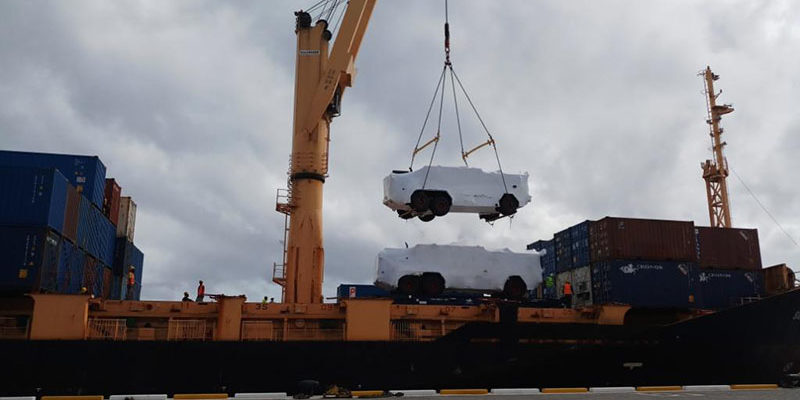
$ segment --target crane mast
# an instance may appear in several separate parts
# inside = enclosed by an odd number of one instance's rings
[[[713,82],[719,79],[719,75],[714,74],[708,66],[700,75],[704,77],[705,91],[707,98],[707,107],[708,117],[706,121],[710,127],[710,134],[712,141],[713,160],[706,160],[701,165],[706,186],[710,223],[711,227],[731,227],[731,222],[729,198],[726,180],[729,174],[727,161],[723,153],[723,148],[727,143],[721,140],[721,136],[724,130],[720,126],[722,115],[733,112],[734,108],[729,104],[717,104],[717,98],[721,92],[715,93]]]
[[[376,0],[350,0],[341,22],[333,48],[329,55],[329,43],[332,37],[326,21],[320,20],[313,24],[311,15],[301,10],[295,13],[297,42],[293,134],[288,183],[288,188],[283,194],[279,191],[276,210],[286,215],[286,220],[283,264],[275,265],[273,271],[273,281],[282,286],[284,303],[322,303],[322,286],[324,270],[324,252],[322,226],[322,211],[323,185],[328,175],[329,128],[332,118],[339,115],[342,96],[346,87],[352,86],[355,73],[354,63]]]

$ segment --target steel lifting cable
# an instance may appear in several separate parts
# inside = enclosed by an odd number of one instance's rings
[[[498,165],[498,168],[500,173],[504,188],[506,193],[508,193],[508,190],[497,148],[496,143],[476,108],[470,97],[466,91],[458,76],[454,71],[451,64],[450,69],[453,76],[454,76],[472,109],[478,119],[480,123],[487,135],[489,139],[486,143],[491,145],[494,151]],[[467,153],[462,153],[462,157],[466,158]],[[483,146],[480,146],[475,149],[479,148]]]
[[[421,130],[413,152],[409,169],[412,172],[415,158],[417,153],[432,143],[434,144],[422,188],[424,189],[440,138],[444,92],[446,84],[446,73],[449,68],[453,99],[462,158],[468,168],[467,156],[471,153],[487,145],[491,145],[494,151],[505,193],[508,193],[508,189],[495,141],[463,85],[460,79],[453,69],[450,57],[450,41],[448,1],[445,0],[445,22],[444,29],[445,39],[444,43],[445,61],[443,69],[438,81]],[[463,138],[455,86],[456,81],[488,137],[487,141],[468,152],[464,150]],[[438,123],[436,136],[420,147],[420,143],[437,95],[441,96],[438,114]]]
[[[439,90],[445,75],[446,68],[443,68],[436,86],[436,88],[432,98],[417,141],[412,155],[409,171],[413,171],[413,166],[415,158],[417,153],[429,145],[434,140],[438,141],[438,137],[435,137],[420,148],[420,143],[426,126],[428,121],[437,96],[439,94]]]

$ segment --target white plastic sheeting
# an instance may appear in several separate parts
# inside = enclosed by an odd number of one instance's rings
[[[384,196],[383,203],[393,210],[410,210],[409,206],[411,194],[416,190],[423,188],[427,190],[439,190],[448,192],[452,199],[451,212],[488,214],[495,213],[498,203],[505,190],[500,172],[486,172],[478,168],[434,166],[427,166],[412,172],[393,173],[384,178]],[[503,173],[509,193],[513,194],[519,202],[519,208],[531,202],[528,184],[528,173],[513,174]],[[427,182],[424,181],[427,172]]]
[[[400,277],[407,275],[420,275],[425,272],[439,272],[444,278],[446,287],[452,289],[464,289],[498,291],[503,290],[506,280],[512,276],[520,276],[530,290],[543,281],[539,255],[534,253],[515,253],[507,249],[496,251],[490,251],[480,246],[463,246],[430,244],[398,249],[388,248],[381,251],[378,256],[378,267],[376,285],[389,288],[395,288]]]

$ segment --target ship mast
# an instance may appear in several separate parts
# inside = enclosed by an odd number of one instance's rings
[[[721,92],[715,94],[713,82],[719,79],[719,75],[714,74],[708,66],[698,75],[703,76],[707,98],[708,123],[710,128],[710,135],[712,139],[712,146],[713,160],[706,160],[701,165],[706,186],[710,223],[711,227],[731,227],[730,207],[726,179],[729,174],[727,161],[723,153],[723,148],[727,143],[721,140],[721,136],[724,130],[720,126],[721,116],[734,111],[733,105],[727,104],[718,105],[716,101]]]

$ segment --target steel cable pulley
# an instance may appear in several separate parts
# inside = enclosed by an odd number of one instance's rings
[[[454,108],[461,151],[461,157],[465,166],[469,167],[467,159],[474,152],[489,145],[493,148],[505,193],[509,192],[497,149],[496,142],[487,127],[457,74],[454,70],[450,58],[450,38],[448,8],[447,0],[445,0],[444,48],[445,54],[444,66],[437,82],[436,87],[411,157],[409,171],[413,171],[413,167],[417,154],[431,145],[433,146],[422,188],[424,189],[428,179],[428,173],[432,165],[441,135],[441,127],[445,87],[447,83],[448,71],[452,91]],[[484,142],[469,150],[465,150],[457,98],[456,82],[478,120],[488,139]],[[439,103],[437,127],[435,136],[420,146],[422,139],[437,97],[439,98]]]

